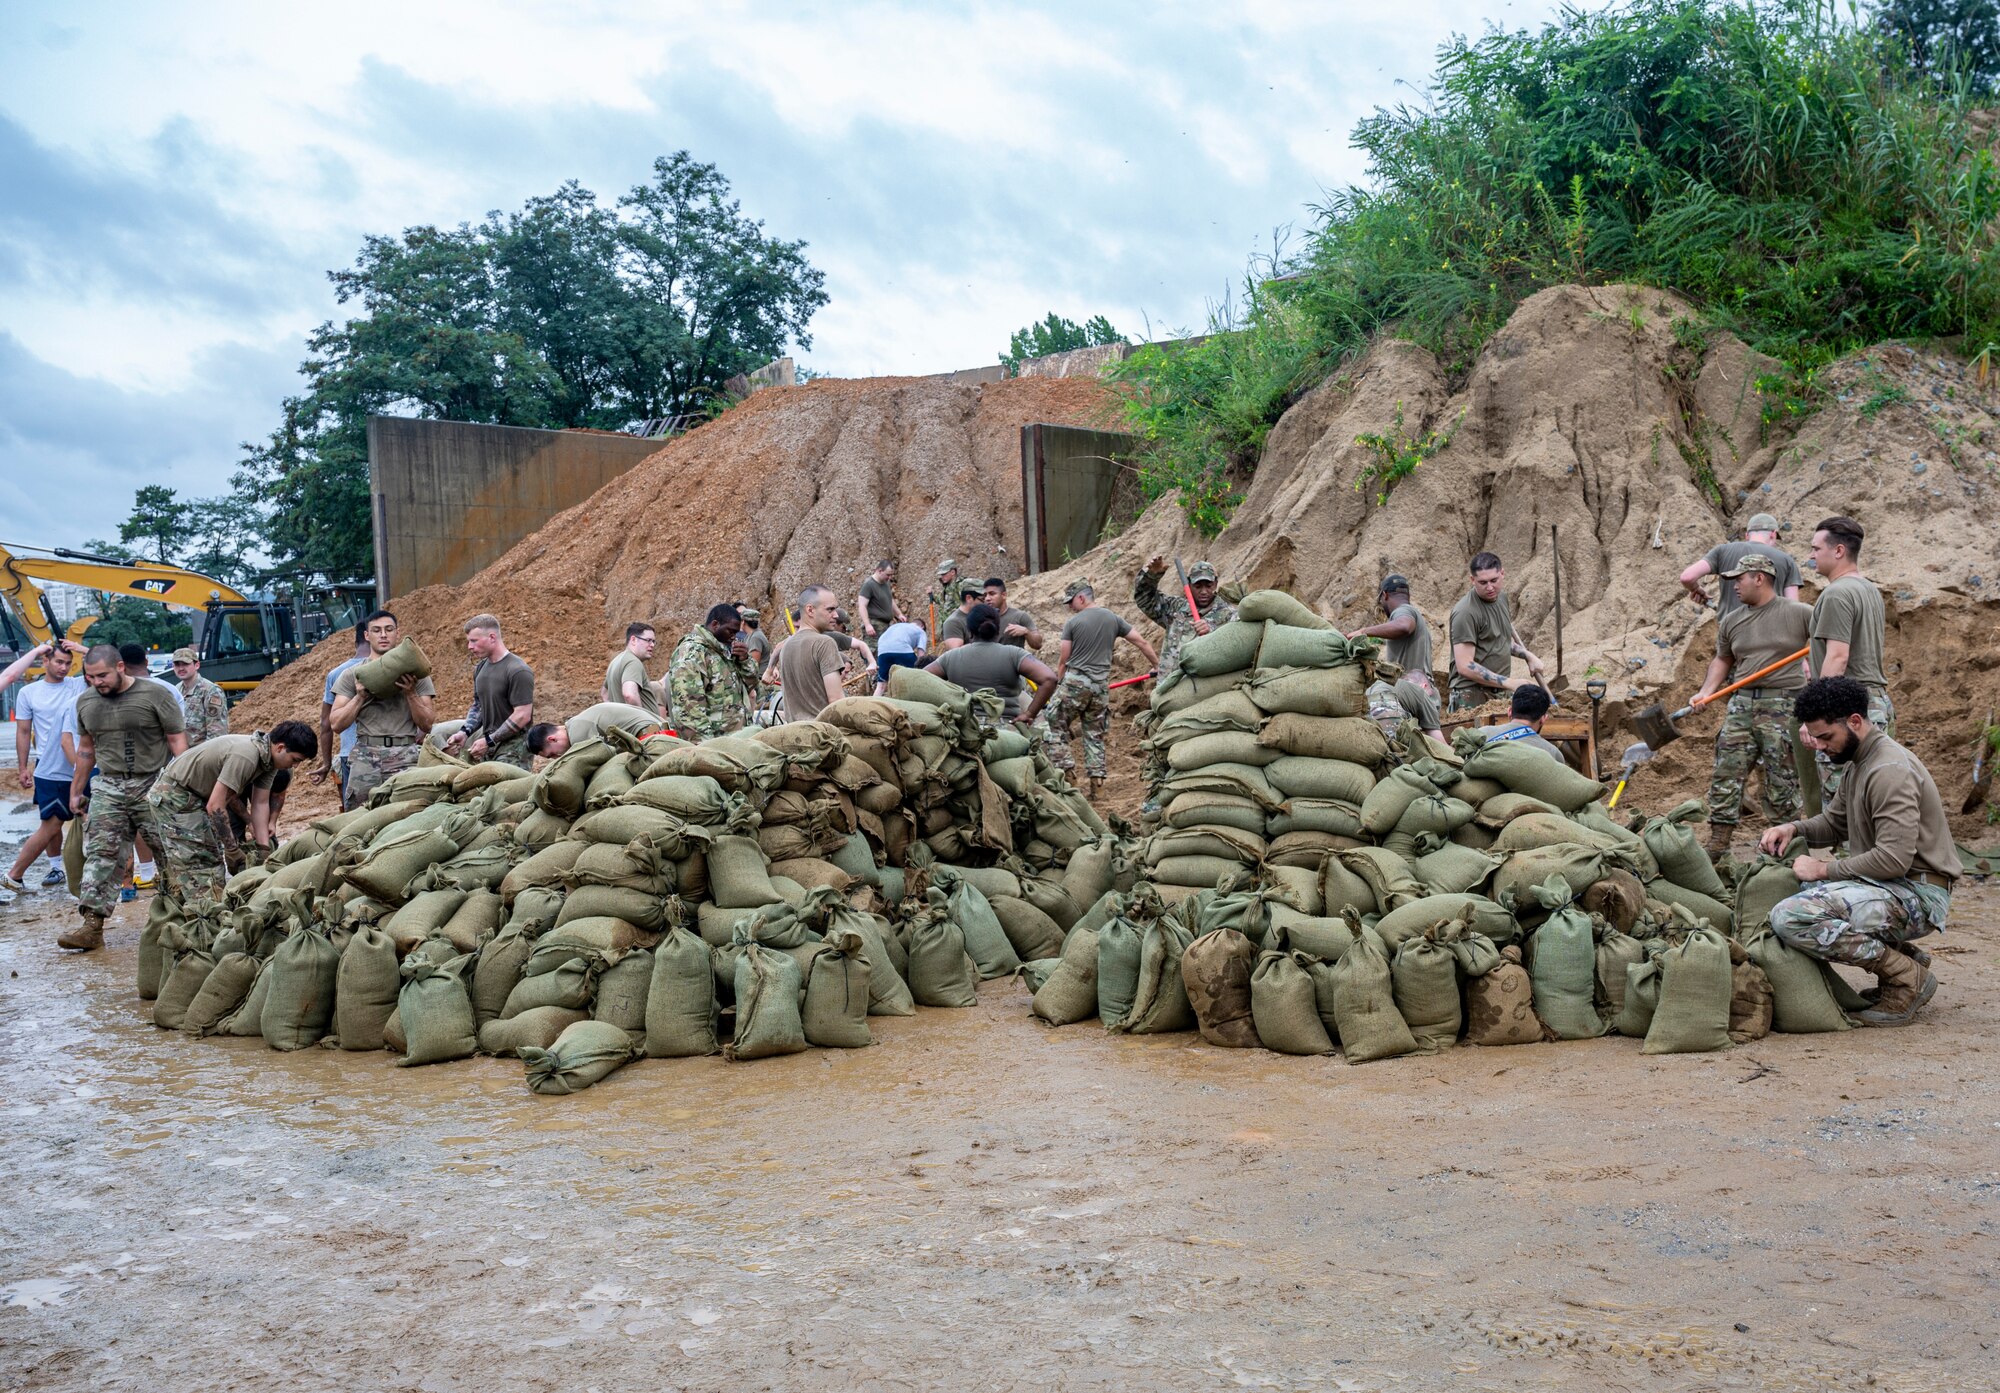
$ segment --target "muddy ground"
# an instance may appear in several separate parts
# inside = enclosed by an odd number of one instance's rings
[[[2000,1254],[2000,1102],[1987,1056],[2000,1040],[2000,892],[1970,888],[1940,954],[1940,997],[1911,1029],[1771,1039],[1711,1056],[1645,1057],[1625,1039],[1449,1054],[1359,1066],[1035,1024],[1019,983],[989,982],[976,1009],[873,1022],[879,1045],[758,1062],[642,1061],[571,1099],[530,1095],[517,1062],[487,1059],[402,1071],[385,1054],[273,1053],[256,1040],[194,1040],[156,1030],[131,989],[144,902],[121,909],[105,952],[72,959],[52,947],[67,897],[35,895],[0,911],[0,1048],[7,1058],[0,1139],[0,1387],[30,1389],[1132,1389],[1964,1389],[2000,1387],[2000,1319],[1991,1302]]]

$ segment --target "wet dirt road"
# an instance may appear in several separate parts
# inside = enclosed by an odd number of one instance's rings
[[[878,1047],[757,1062],[641,1061],[577,1098],[530,1095],[517,1062],[485,1059],[403,1071],[382,1054],[274,1053],[257,1041],[188,1039],[152,1028],[131,989],[141,905],[124,907],[106,952],[64,960],[49,943],[63,917],[41,896],[0,911],[0,1173],[0,1387],[34,1389],[1207,1389],[1982,1389],[2000,1387],[2000,1101],[1995,1089],[2000,891],[1961,893],[1935,1004],[1918,1027],[1768,1040],[1717,1055],[1644,1058],[1633,1040],[1479,1050],[1357,1067],[1033,1023],[1019,984],[987,983],[978,1008],[876,1022]]]

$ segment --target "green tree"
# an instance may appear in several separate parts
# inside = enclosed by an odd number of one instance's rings
[[[186,530],[193,509],[178,499],[174,490],[163,485],[146,485],[137,490],[131,512],[126,521],[120,524],[119,535],[122,543],[145,543],[140,552],[148,559],[166,563],[174,563],[178,553],[186,544]]]
[[[354,307],[350,319],[322,324],[308,337],[304,392],[283,402],[281,423],[266,441],[245,445],[237,498],[263,516],[265,546],[278,563],[350,578],[373,569],[365,435],[368,415],[393,414],[522,426],[615,428],[628,420],[698,412],[732,375],[756,368],[794,343],[810,348],[809,322],[826,300],[823,274],[806,262],[804,242],[777,240],[741,211],[720,171],[681,152],[655,161],[652,178],[607,208],[574,181],[507,214],[491,213],[477,226],[408,228],[400,237],[370,237],[353,267],[330,274],[339,303]]]
[[[99,593],[96,599],[101,617],[87,630],[84,641],[90,644],[106,643],[116,645],[135,642],[152,651],[167,651],[192,642],[192,628],[185,614],[153,601]]]
[[[1113,344],[1121,341],[1121,335],[1103,315],[1095,316],[1080,325],[1051,311],[1044,320],[1015,331],[1010,339],[1008,350],[999,357],[1010,377],[1018,375],[1021,364],[1030,359],[1087,347]]]
[[[1914,70],[1945,81],[1962,75],[1976,93],[1991,94],[2000,82],[2000,4],[1993,0],[1885,0],[1873,11],[1876,27],[1903,45]]]

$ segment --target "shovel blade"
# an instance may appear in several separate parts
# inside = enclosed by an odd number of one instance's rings
[[[1673,720],[1659,703],[1654,703],[1633,714],[1630,719],[1631,727],[1653,751],[1657,751],[1680,737]]]

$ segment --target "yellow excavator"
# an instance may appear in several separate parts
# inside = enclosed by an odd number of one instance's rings
[[[20,651],[59,637],[80,640],[98,616],[86,615],[64,629],[37,582],[66,583],[112,595],[139,598],[193,611],[194,648],[202,655],[202,675],[223,688],[232,701],[256,687],[262,678],[293,660],[334,627],[353,623],[372,603],[372,586],[329,586],[322,605],[302,625],[297,607],[290,600],[250,598],[223,582],[173,564],[122,560],[64,548],[46,549],[0,544],[0,643]],[[324,612],[330,608],[342,611],[336,617]]]

